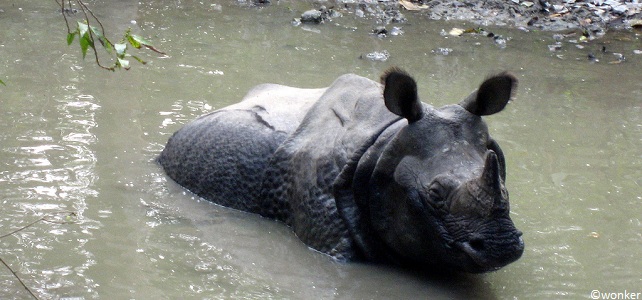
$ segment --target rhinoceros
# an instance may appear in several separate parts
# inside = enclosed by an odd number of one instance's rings
[[[478,273],[496,270],[520,258],[525,245],[509,214],[509,196],[505,186],[506,170],[504,155],[497,142],[491,138],[482,116],[494,114],[504,109],[511,98],[518,81],[512,74],[504,73],[489,77],[471,94],[459,103],[436,108],[419,101],[416,82],[407,72],[393,67],[383,74],[379,83],[353,74],[342,75],[327,88],[305,89],[265,83],[252,89],[239,103],[213,111],[194,120],[173,134],[157,160],[170,178],[197,195],[218,204],[278,220],[291,227],[298,237],[310,247],[342,261],[363,261],[394,264],[432,270]]]

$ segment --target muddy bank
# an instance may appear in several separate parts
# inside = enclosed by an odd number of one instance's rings
[[[374,18],[379,25],[386,25],[392,23],[404,23],[406,14],[418,14],[433,20],[451,20],[468,21],[484,26],[494,25],[520,28],[524,30],[535,30],[558,31],[575,29],[580,30],[589,38],[601,37],[608,29],[627,29],[642,27],[642,0],[501,0],[360,0],[337,0],[321,1],[309,1],[314,10],[306,12],[302,16],[303,22],[323,22],[330,21],[334,18],[350,15],[361,18]],[[254,0],[257,5],[268,5],[272,3],[278,3],[278,0]],[[315,18],[309,18],[312,14]]]
[[[532,29],[555,31],[578,28],[592,33],[599,34],[609,29],[625,29],[637,24],[641,16],[642,2],[636,0],[632,1],[616,0],[586,0],[582,1],[570,0],[497,0],[475,1],[468,0],[460,1],[453,0],[439,1],[411,1],[402,0],[398,2],[406,9],[413,10],[426,15],[431,19],[456,20],[466,20],[485,25],[511,26]]]

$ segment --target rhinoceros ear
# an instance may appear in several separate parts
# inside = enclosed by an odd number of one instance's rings
[[[471,113],[479,116],[490,115],[502,111],[510,100],[517,85],[517,78],[510,74],[505,72],[504,72],[486,79],[477,90],[472,93],[460,103],[461,106]]]
[[[421,119],[423,115],[423,108],[417,94],[417,86],[415,80],[403,70],[396,68],[391,68],[381,76],[381,82],[384,86],[383,95],[386,107],[393,113],[405,118],[411,123]]]

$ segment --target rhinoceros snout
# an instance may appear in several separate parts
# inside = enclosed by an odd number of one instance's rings
[[[503,267],[517,260],[522,256],[524,249],[524,243],[521,231],[516,231],[509,237],[500,239],[494,238],[473,237],[466,241],[460,243],[459,247],[468,257],[474,263],[471,268],[473,272],[484,272],[493,271]]]

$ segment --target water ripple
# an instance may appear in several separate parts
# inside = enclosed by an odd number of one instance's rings
[[[5,157],[6,167],[0,174],[0,192],[3,198],[3,213],[0,225],[5,231],[14,230],[45,216],[64,210],[74,210],[78,216],[78,222],[66,224],[41,222],[4,239],[0,256],[24,277],[30,279],[32,289],[45,299],[73,291],[79,291],[88,296],[97,285],[90,279],[84,277],[84,271],[96,264],[91,253],[85,251],[83,245],[92,238],[92,233],[100,224],[84,217],[83,212],[87,207],[87,198],[97,196],[98,192],[93,186],[97,178],[95,170],[96,158],[94,146],[98,140],[93,132],[96,125],[96,114],[101,108],[92,95],[78,93],[77,88],[68,88],[69,94],[53,103],[35,104],[42,112],[37,118],[32,112],[34,107],[22,106],[24,113],[14,114],[14,119],[5,124],[20,124],[12,128],[1,128],[12,133],[13,137],[4,138],[0,152]],[[0,298],[12,289],[7,288],[6,278],[0,288]],[[85,288],[78,285],[85,282]],[[32,114],[33,118],[23,117]]]

